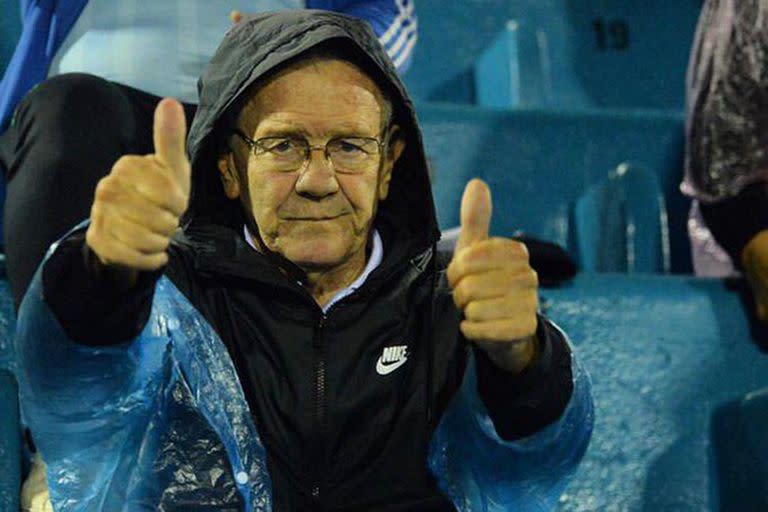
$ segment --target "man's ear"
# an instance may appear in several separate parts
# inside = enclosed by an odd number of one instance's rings
[[[378,196],[380,202],[387,198],[393,170],[397,162],[405,149],[406,145],[405,140],[398,125],[393,125],[388,132],[387,137],[388,143],[384,157],[384,163],[381,176],[379,180],[378,191]]]
[[[219,158],[217,164],[221,177],[222,185],[226,196],[230,199],[237,199],[240,195],[240,186],[234,160],[234,155],[232,151],[225,151]]]

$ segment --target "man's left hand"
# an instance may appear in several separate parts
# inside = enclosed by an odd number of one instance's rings
[[[453,258],[447,270],[448,281],[453,291],[454,302],[462,310],[464,318],[460,327],[464,336],[486,352],[494,364],[508,371],[519,373],[529,365],[536,356],[539,342],[536,337],[538,301],[538,278],[536,272],[530,267],[528,253],[525,244],[506,238],[488,236],[492,209],[490,189],[482,180],[474,179],[466,185],[461,204],[461,230]]]

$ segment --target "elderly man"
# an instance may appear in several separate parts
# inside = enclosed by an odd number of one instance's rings
[[[122,154],[130,153],[143,154],[152,151],[152,115],[163,95],[180,99],[191,122],[198,98],[196,83],[231,23],[243,18],[237,8],[249,13],[302,8],[322,9],[352,15],[369,22],[401,73],[408,67],[417,37],[416,5],[410,0],[231,0],[227,2],[206,0],[20,0],[23,27],[16,50],[0,82],[0,171],[4,172],[6,182],[2,227],[7,277],[17,310],[22,298],[49,245],[89,214],[95,186]]]
[[[421,138],[413,109],[390,61],[366,24],[337,14],[299,11],[244,20],[226,36],[200,83],[200,105],[187,140],[182,107],[173,100],[162,100],[155,113],[154,154],[122,156],[97,187],[89,225],[75,230],[54,246],[21,307],[18,341],[24,408],[49,469],[52,502],[63,510],[163,509],[270,510],[482,510],[494,503],[502,507],[551,507],[587,445],[593,420],[588,384],[561,332],[537,313],[537,281],[523,245],[509,239],[488,237],[491,209],[490,191],[479,179],[468,184],[462,201],[461,238],[451,260],[435,253],[438,232]]]

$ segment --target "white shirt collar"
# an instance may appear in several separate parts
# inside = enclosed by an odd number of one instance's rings
[[[379,266],[383,259],[383,243],[378,231],[374,229],[373,234],[373,245],[370,256],[364,269],[360,275],[347,287],[335,293],[323,308],[323,312],[327,312],[333,305],[354,292],[362,286],[372,272]],[[250,246],[256,250],[258,250],[251,234],[247,227],[243,227],[245,239]]]

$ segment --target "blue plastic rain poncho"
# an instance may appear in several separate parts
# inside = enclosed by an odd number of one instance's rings
[[[244,511],[270,511],[272,503],[264,450],[227,350],[217,335],[183,295],[165,277],[158,283],[150,321],[140,336],[129,344],[104,348],[86,347],[69,340],[43,301],[39,272],[22,306],[17,333],[23,414],[47,463],[51,500],[56,511],[181,510],[223,510],[216,505],[242,501]],[[460,511],[552,511],[584,451],[592,430],[593,414],[589,380],[585,372],[575,364],[573,396],[561,420],[532,437],[514,443],[500,440],[477,394],[473,372],[467,372],[464,383],[433,437],[429,466]]]
[[[51,263],[69,250],[82,265],[82,229],[76,230],[54,246],[30,287],[21,308],[16,332],[23,414],[47,465],[51,499],[57,511],[175,510],[271,510],[274,502],[263,429],[259,434],[253,418],[264,424],[265,418],[253,411],[262,405],[247,398],[245,381],[252,378],[233,362],[231,347],[219,335],[222,322],[232,327],[245,315],[228,304],[216,310],[230,298],[223,282],[250,279],[244,289],[259,311],[248,312],[249,325],[275,323],[283,307],[289,316],[318,306],[298,298],[286,309],[280,300],[302,296],[295,283],[273,265],[275,255],[257,255],[240,238],[244,219],[240,207],[223,196],[212,159],[222,142],[221,129],[249,87],[298,55],[332,40],[368,59],[367,72],[390,93],[407,145],[393,173],[390,196],[380,206],[376,221],[384,236],[385,258],[380,268],[402,268],[377,285],[386,292],[365,297],[376,281],[375,274],[328,319],[345,316],[347,332],[356,328],[371,334],[346,337],[337,329],[335,344],[356,343],[363,349],[406,328],[403,344],[415,335],[414,354],[398,378],[405,382],[436,382],[435,372],[446,371],[445,359],[467,353],[457,333],[459,318],[433,253],[438,233],[431,196],[425,155],[413,109],[395,70],[368,27],[353,18],[315,11],[263,16],[239,23],[226,37],[200,83],[200,106],[187,140],[192,170],[192,193],[183,233],[175,235],[165,275],[153,282],[151,308],[138,336],[123,344],[75,341],[66,334],[79,325],[93,325],[108,339],[111,327],[96,314],[60,323],[51,305],[58,281],[46,281]],[[536,433],[512,442],[502,441],[480,399],[471,357],[461,385],[436,406],[440,415],[424,463],[459,510],[551,510],[587,446],[594,421],[589,380],[575,361],[564,361],[572,370],[573,390],[558,419]],[[284,350],[285,343],[267,344],[291,331],[296,338],[313,331],[282,323],[265,336],[257,328],[249,333],[268,350]],[[405,430],[418,432],[426,426],[423,403],[414,401],[419,425],[409,423]],[[57,304],[75,317],[93,304]],[[351,436],[378,427],[360,419]],[[359,400],[361,391],[344,385],[349,396]],[[420,443],[419,438],[408,433],[398,439]],[[429,360],[422,348],[430,348],[435,358]],[[200,274],[208,272],[208,280],[200,286]],[[394,414],[390,403],[380,414]],[[256,289],[268,290],[263,298]],[[274,395],[260,395],[267,402]],[[414,313],[431,310],[433,315]]]

